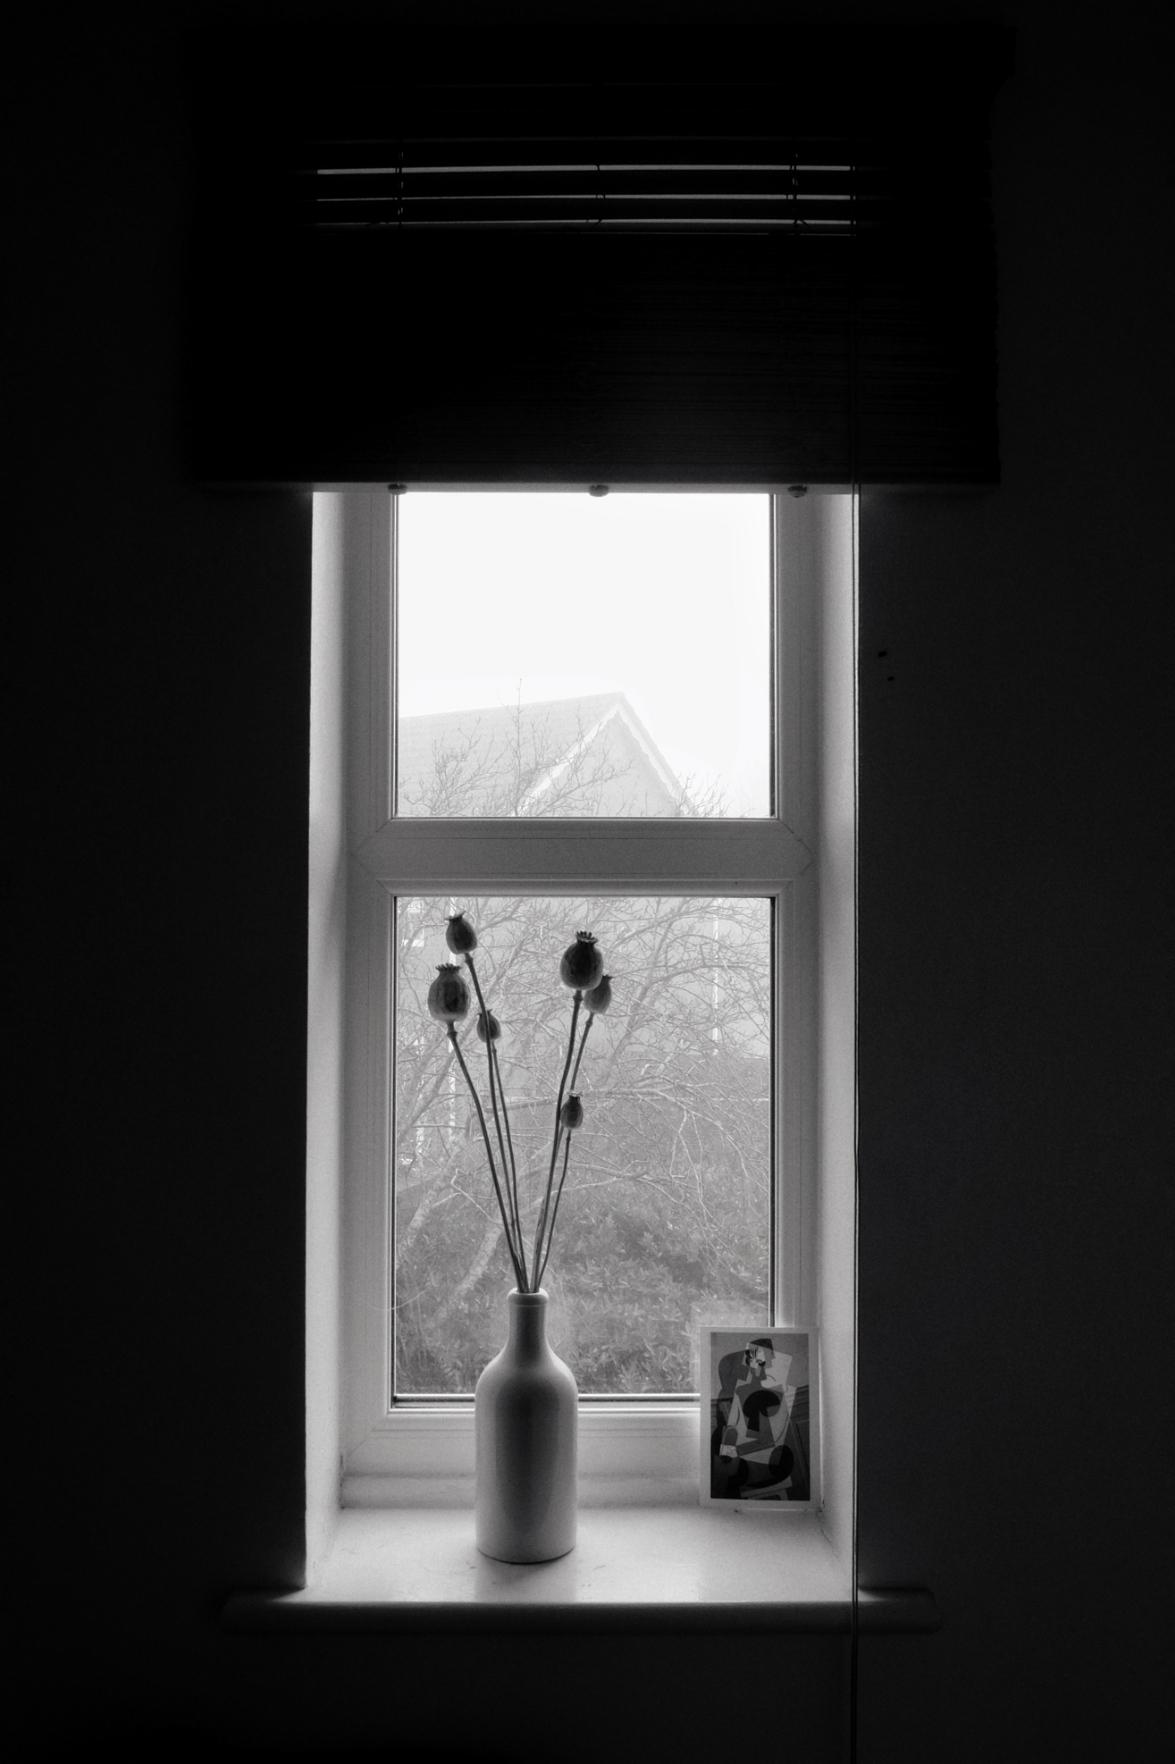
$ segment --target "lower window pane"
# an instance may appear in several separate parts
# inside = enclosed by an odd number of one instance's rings
[[[504,1338],[506,1294],[514,1283],[476,1111],[445,1031],[428,1013],[427,990],[444,960],[446,916],[461,910],[478,932],[477,969],[488,1008],[501,1020],[500,1064],[510,1123],[524,1240],[530,1246],[547,1183],[555,1105],[571,1024],[572,994],[559,980],[559,958],[581,928],[594,933],[612,981],[613,1003],[592,1022],[575,1087],[585,1113],[575,1134],[543,1286],[551,1294],[550,1335],[586,1395],[687,1392],[695,1388],[694,1351],[700,1321],[769,1321],[771,1217],[771,903],[757,899],[498,897],[452,901],[433,897],[397,901],[394,1254],[394,1395],[467,1394]],[[484,1045],[475,1036],[476,1004],[457,1032],[497,1156]]]

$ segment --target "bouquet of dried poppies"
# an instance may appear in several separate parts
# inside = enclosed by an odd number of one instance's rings
[[[433,1018],[443,1024],[474,1105],[507,1246],[520,1293],[538,1292],[549,1257],[558,1211],[566,1181],[573,1135],[583,1122],[585,1112],[575,1087],[588,1037],[595,1018],[608,1010],[612,995],[610,978],[603,970],[603,957],[591,932],[579,931],[558,965],[561,982],[573,993],[568,1042],[556,1099],[550,1156],[545,1185],[531,1234],[523,1225],[523,1206],[498,1052],[503,1027],[486,1002],[474,957],[478,935],[463,913],[448,916],[446,934],[447,949],[461,961],[441,964],[428,992],[428,1008]],[[472,998],[461,964],[468,973],[477,1005],[476,1037],[484,1045],[493,1133],[460,1043],[457,1026],[469,1016]]]

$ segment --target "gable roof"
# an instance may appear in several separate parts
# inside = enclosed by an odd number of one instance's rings
[[[623,693],[613,692],[523,704],[431,713],[399,720],[397,751],[398,801],[404,813],[465,814],[490,812],[508,815],[558,813],[562,796],[564,812],[607,812],[595,798],[589,801],[589,783],[608,783],[614,809],[621,796],[640,802],[642,814],[669,815],[680,813],[682,785]],[[583,794],[579,807],[568,807],[578,787]]]

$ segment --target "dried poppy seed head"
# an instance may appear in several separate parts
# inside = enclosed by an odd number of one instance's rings
[[[463,1018],[468,1013],[470,1002],[469,989],[457,966],[449,963],[437,966],[437,977],[430,985],[428,996],[428,1008],[431,1016],[436,1020],[451,1024]]]
[[[588,1012],[594,1015],[602,1015],[607,1011],[612,1001],[611,976],[604,974],[593,988],[585,993],[583,1003]]]
[[[451,952],[457,954],[466,954],[477,948],[478,940],[475,930],[461,912],[449,917],[447,922],[446,943]]]
[[[564,984],[573,990],[586,991],[595,987],[603,975],[603,957],[597,947],[594,935],[583,930],[576,933],[576,940],[563,954],[560,965],[560,976]]]

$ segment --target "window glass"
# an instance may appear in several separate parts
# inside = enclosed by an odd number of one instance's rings
[[[765,495],[403,494],[398,503],[398,633],[397,813],[404,816],[767,816],[770,802],[770,499]]]
[[[467,1394],[502,1341],[502,1295],[513,1282],[474,1108],[442,1025],[428,1015],[427,993],[445,949],[446,915],[462,910],[478,931],[477,967],[487,1004],[504,1027],[499,1047],[524,1219],[533,1224],[547,1177],[555,1102],[571,1021],[571,994],[558,977],[560,955],[580,929],[594,932],[612,981],[613,1004],[592,1022],[576,1086],[583,1105],[544,1285],[552,1296],[553,1344],[573,1367],[582,1395],[693,1390],[693,1351],[701,1321],[769,1319],[771,1220],[771,905],[763,899],[496,897],[479,899],[400,898],[396,904],[394,1395]],[[475,1036],[473,1011],[460,1031],[462,1050],[489,1117],[485,1046]]]

